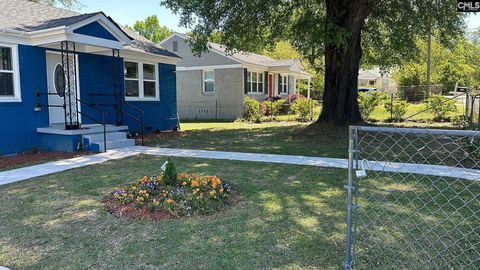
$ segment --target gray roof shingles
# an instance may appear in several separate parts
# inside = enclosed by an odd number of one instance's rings
[[[6,29],[29,32],[48,29],[63,26],[68,26],[83,20],[101,13],[99,12],[83,14],[59,8],[52,7],[25,0],[0,0],[0,29]],[[125,34],[133,39],[130,46],[126,46],[126,49],[159,55],[180,58],[177,55],[167,50],[129,29],[121,27],[117,24],[109,17],[108,18],[122,30]]]

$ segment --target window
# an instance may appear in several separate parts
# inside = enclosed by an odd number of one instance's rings
[[[263,73],[259,72],[247,72],[247,84],[248,92],[251,93],[263,93],[263,86],[264,78]]]
[[[281,93],[288,93],[288,87],[287,80],[287,76],[283,76],[279,75],[281,76],[280,83],[281,81],[280,87]]]
[[[214,72],[213,70],[208,70],[210,71],[204,71],[203,74],[203,83],[204,81],[203,89],[204,93],[214,93],[215,91]]]
[[[0,102],[10,102],[21,101],[20,96],[20,89],[19,89],[17,65],[16,61],[17,57],[16,52],[16,47],[12,46],[2,45],[0,43]]]
[[[369,85],[372,85],[370,86],[375,85],[376,81],[374,80],[369,80]]]
[[[178,41],[173,41],[173,52],[177,52],[178,50]]]
[[[125,94],[126,100],[159,100],[158,81],[158,76],[157,69],[155,64],[126,61],[124,62]]]

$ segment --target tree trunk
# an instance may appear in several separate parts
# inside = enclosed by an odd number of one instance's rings
[[[357,101],[358,75],[360,62],[362,54],[361,43],[361,31],[364,24],[365,20],[369,14],[368,5],[368,0],[327,0],[327,23],[333,24],[334,29],[332,34],[332,42],[326,42],[325,49],[325,86],[323,100],[323,106],[321,114],[317,122],[332,122],[338,125],[343,125],[349,123],[356,123],[361,121],[361,117]],[[344,43],[335,42],[335,38],[341,30],[348,32],[348,37]],[[330,28],[328,32],[332,32]]]

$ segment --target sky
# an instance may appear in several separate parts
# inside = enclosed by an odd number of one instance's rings
[[[174,14],[168,9],[160,5],[160,0],[80,0],[81,6],[80,8],[74,8],[74,11],[81,13],[88,13],[102,11],[112,18],[119,24],[132,26],[138,20],[142,20],[151,15],[157,15],[161,25],[165,26],[177,32],[185,32],[189,30],[178,26],[178,24],[180,17]]]
[[[82,13],[86,13],[102,11],[113,18],[117,22],[123,25],[127,24],[131,26],[138,20],[142,20],[151,15],[157,15],[161,24],[177,32],[185,32],[189,30],[178,26],[179,16],[174,14],[168,9],[160,5],[160,0],[79,0],[82,4],[81,8],[76,8],[75,11]],[[467,18],[467,26],[469,29],[480,28],[480,14],[476,14],[470,13]]]

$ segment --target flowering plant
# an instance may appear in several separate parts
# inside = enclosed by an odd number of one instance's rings
[[[137,182],[116,190],[112,192],[112,198],[118,203],[126,205],[133,205],[137,208],[142,208],[147,207],[150,211],[161,210],[166,210],[172,213],[176,216],[189,216],[195,214],[207,214],[212,212],[224,205],[226,200],[232,192],[231,187],[216,176],[203,176],[195,174],[179,173],[174,184],[170,184],[165,183],[164,173],[151,177],[145,176],[137,181]]]

